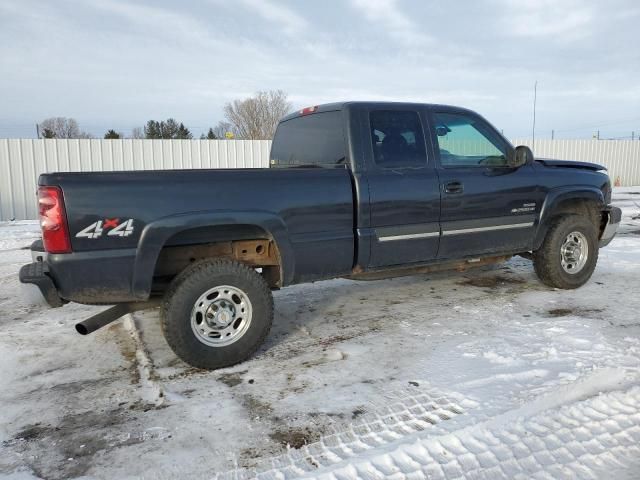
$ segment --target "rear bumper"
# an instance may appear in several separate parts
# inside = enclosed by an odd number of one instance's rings
[[[65,302],[59,295],[55,285],[52,279],[48,274],[49,272],[47,264],[42,261],[38,261],[24,265],[19,272],[19,279],[21,283],[28,284],[32,284],[38,287],[46,301],[50,306],[55,308],[63,306]]]
[[[51,307],[58,307],[70,301],[87,304],[114,304],[147,299],[134,296],[131,290],[131,281],[136,253],[136,249],[116,250],[99,250],[87,252],[76,252],[65,254],[49,254],[45,252],[41,241],[35,241],[31,246],[32,263],[23,266],[18,276],[22,283],[36,285]]]
[[[607,223],[600,238],[599,247],[604,247],[608,245],[615,236],[617,232],[619,225],[621,221],[621,209],[617,207],[610,207],[610,210],[608,212],[608,218]]]

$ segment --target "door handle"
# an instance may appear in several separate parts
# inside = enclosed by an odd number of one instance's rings
[[[444,189],[445,193],[453,194],[462,193],[464,189],[463,185],[461,182],[457,181],[453,181],[444,185]]]

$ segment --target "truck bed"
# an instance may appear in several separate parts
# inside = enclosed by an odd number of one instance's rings
[[[246,234],[260,238],[276,235],[286,244],[282,247],[284,284],[294,283],[350,273],[354,260],[354,211],[351,175],[348,169],[296,168],[292,169],[259,169],[191,170],[43,174],[39,180],[39,185],[56,185],[62,188],[71,238],[73,254],[49,255],[50,274],[54,279],[77,274],[76,269],[83,269],[83,286],[73,292],[61,292],[63,297],[72,300],[94,295],[98,288],[101,296],[112,301],[122,301],[132,296],[134,288],[121,279],[133,279],[136,269],[149,268],[150,260],[140,260],[148,251],[156,251],[158,246],[198,244],[205,236],[208,242],[228,240],[227,236],[246,219],[247,225],[256,225],[256,218],[265,227]],[[126,274],[110,275],[102,269],[95,271],[90,265],[101,257],[109,257],[112,268],[125,270]],[[130,223],[114,234],[96,229],[96,222],[124,224]],[[172,228],[179,225],[180,233],[172,234]]]

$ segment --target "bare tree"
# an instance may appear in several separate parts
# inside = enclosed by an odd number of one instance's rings
[[[276,91],[259,91],[254,96],[241,100],[235,100],[231,103],[227,103],[224,108],[225,117],[232,125],[238,137],[245,139],[269,139],[273,138],[278,121],[292,110],[292,105],[287,99],[287,94],[280,90]]]
[[[145,138],[144,131],[142,127],[134,127],[131,132],[130,138],[137,139],[143,139]]]
[[[92,138],[92,136],[88,133],[80,131],[77,121],[73,118],[57,117],[52,117],[46,119],[40,123],[39,127],[45,138]]]
[[[214,134],[215,138],[220,139],[234,138],[238,136],[232,124],[224,121],[220,121],[212,130],[213,134]]]

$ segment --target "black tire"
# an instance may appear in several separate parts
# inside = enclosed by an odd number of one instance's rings
[[[238,262],[226,260],[204,260],[191,265],[175,278],[165,294],[160,316],[165,339],[177,356],[187,363],[197,368],[212,370],[230,366],[243,361],[255,353],[268,335],[273,319],[273,298],[268,285],[258,272]],[[251,308],[250,322],[243,333],[232,344],[221,346],[212,346],[205,343],[199,337],[192,326],[192,313],[196,304],[207,291],[218,286],[229,286],[241,290],[249,300]]]
[[[590,278],[597,264],[598,252],[598,233],[593,223],[583,216],[575,215],[566,215],[555,219],[552,223],[540,248],[533,253],[533,263],[536,274],[543,283],[549,286],[564,289],[575,289],[585,284]],[[569,273],[562,267],[562,245],[566,238],[573,232],[580,232],[586,240],[588,245],[588,251],[586,262],[582,268],[573,273]]]

